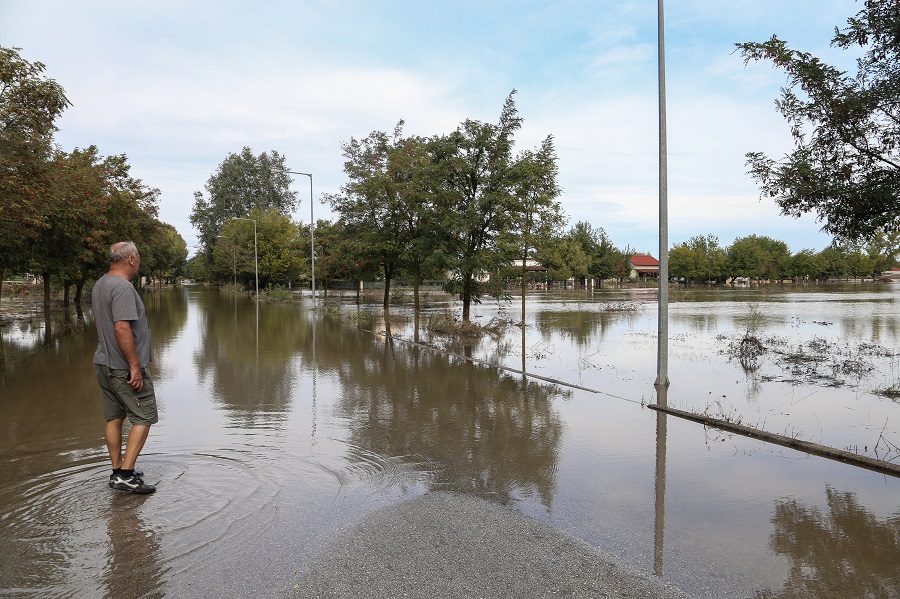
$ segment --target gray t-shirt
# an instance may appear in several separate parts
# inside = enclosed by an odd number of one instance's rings
[[[118,321],[129,321],[135,341],[136,352],[142,369],[152,360],[151,334],[143,302],[133,285],[123,277],[106,274],[95,283],[92,292],[92,313],[98,333],[99,341],[92,363],[105,365],[114,369],[129,369],[129,365],[122,352],[115,337],[114,323]]]

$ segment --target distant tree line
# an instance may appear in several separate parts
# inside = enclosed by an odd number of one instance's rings
[[[66,151],[54,145],[55,121],[70,104],[62,87],[44,75],[45,65],[23,59],[19,48],[0,48],[0,213],[0,282],[7,273],[35,273],[43,278],[45,305],[49,306],[52,282],[64,288],[66,302],[74,285],[74,302],[80,302],[85,283],[99,277],[109,266],[108,246],[119,240],[129,239],[137,243],[141,252],[141,274],[163,277],[175,276],[187,257],[186,244],[175,228],[156,219],[159,191],[132,177],[125,154],[103,157],[96,146]]]
[[[863,247],[834,245],[817,252],[807,248],[792,255],[786,243],[766,236],[752,235],[735,239],[730,246],[723,249],[714,235],[696,236],[671,248],[669,252],[669,276],[691,282],[723,282],[733,278],[762,279],[774,281],[783,279],[822,280],[851,277],[860,278],[874,277],[896,265],[900,256],[900,235],[880,233]]]

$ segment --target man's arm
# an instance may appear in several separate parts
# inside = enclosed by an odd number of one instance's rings
[[[122,320],[114,322],[114,331],[117,342],[123,354],[129,365],[130,373],[130,377],[128,383],[133,389],[140,391],[143,387],[143,382],[140,364],[137,356],[135,344],[130,322]]]

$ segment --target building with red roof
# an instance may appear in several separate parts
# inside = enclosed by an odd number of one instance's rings
[[[630,278],[634,279],[659,278],[659,261],[655,258],[649,255],[643,255],[639,254],[631,257],[630,261],[631,269]]]

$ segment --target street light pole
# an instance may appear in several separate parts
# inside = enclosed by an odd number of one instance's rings
[[[309,177],[310,183],[310,210],[311,220],[310,225],[311,247],[311,284],[313,309],[316,305],[315,262],[314,233],[315,222],[314,217],[313,186],[313,175],[310,173],[299,172],[285,169],[272,169],[272,173],[285,173],[301,175]]]
[[[255,284],[256,298],[258,302],[259,297],[258,274],[258,261],[257,238],[257,222],[255,219],[243,217],[235,217],[236,220],[246,220],[254,222],[254,250],[255,272]]]
[[[659,109],[659,247],[658,336],[657,377],[655,383],[657,387],[669,385],[668,368],[668,219],[667,192],[667,147],[665,65],[664,22],[664,0],[658,0],[658,65]]]

